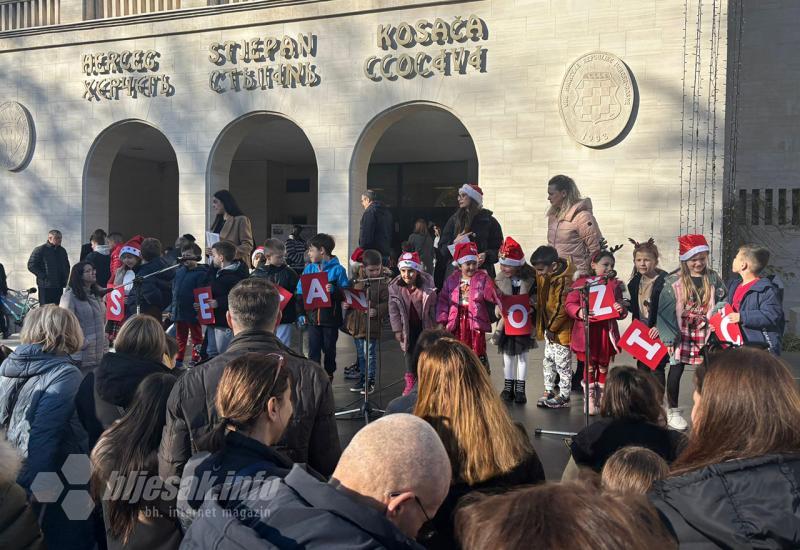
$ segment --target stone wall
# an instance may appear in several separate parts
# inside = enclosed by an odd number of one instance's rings
[[[563,172],[574,177],[584,195],[591,197],[602,230],[611,244],[654,236],[664,250],[663,266],[676,267],[675,239],[682,229],[681,182],[687,127],[682,126],[686,106],[684,74],[695,75],[694,64],[685,64],[686,55],[710,47],[704,35],[696,42],[695,20],[684,13],[684,2],[648,0],[494,0],[430,3],[412,0],[332,0],[275,6],[257,2],[183,10],[113,21],[88,22],[0,35],[0,98],[22,102],[30,111],[36,126],[37,144],[31,163],[22,172],[0,172],[0,256],[15,287],[31,283],[24,264],[32,247],[43,241],[49,227],[61,227],[71,256],[76,257],[82,237],[108,217],[102,196],[102,172],[94,168],[96,154],[109,154],[96,140],[108,127],[132,120],[142,121],[162,131],[176,152],[179,175],[179,231],[202,235],[209,222],[208,193],[219,180],[210,175],[219,135],[235,121],[252,112],[272,113],[295,121],[308,137],[318,162],[318,228],[336,236],[342,257],[357,237],[360,191],[365,188],[370,154],[385,128],[407,113],[442,108],[460,119],[474,140],[479,162],[479,181],[506,234],[519,238],[527,253],[546,240],[546,183],[550,176]],[[632,128],[618,144],[597,150],[577,144],[566,132],[558,111],[559,90],[567,67],[580,56],[595,49],[613,53],[627,63],[639,93]],[[441,18],[448,23],[474,14],[485,22],[489,37],[463,46],[486,48],[485,72],[468,65],[465,73],[373,81],[363,71],[369,56],[427,52],[434,58],[443,47],[435,45],[384,51],[379,46],[377,26]],[[210,44],[311,32],[316,38],[316,56],[294,62],[311,61],[320,80],[317,85],[218,93],[210,89],[209,76],[217,67],[208,60]],[[160,53],[158,75],[168,75],[175,94],[146,98],[87,101],[82,54],[155,49]],[[721,202],[702,205],[709,219],[721,217]],[[621,252],[618,270],[625,275],[631,266],[629,250]],[[722,24],[721,81],[715,83],[724,91],[725,29]],[[724,93],[716,125],[724,131]],[[697,85],[707,89],[710,72],[703,70]],[[724,2],[716,1],[720,21],[727,22]],[[720,240],[721,223],[714,226],[715,248]],[[720,150],[716,160],[720,172],[724,160]],[[686,13],[693,13],[697,0],[691,0]],[[704,139],[697,155],[708,150]]]

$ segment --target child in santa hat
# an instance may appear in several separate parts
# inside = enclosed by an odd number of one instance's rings
[[[484,270],[478,268],[478,249],[476,244],[471,242],[456,244],[454,258],[459,268],[446,279],[437,301],[437,322],[445,325],[447,330],[459,340],[469,346],[478,356],[483,364],[489,369],[486,347],[485,334],[491,330],[488,303],[499,305],[500,303],[494,282]]]
[[[617,319],[595,320],[591,313],[589,318],[590,348],[588,354],[586,349],[585,332],[584,304],[581,290],[587,283],[592,284],[594,278],[607,276],[614,269],[615,263],[614,252],[622,246],[611,250],[602,249],[591,258],[591,275],[578,278],[567,297],[565,308],[569,316],[575,320],[573,325],[570,345],[578,360],[583,361],[585,366],[584,380],[583,384],[586,397],[589,401],[589,410],[591,415],[598,414],[608,368],[617,353],[617,345],[619,334]],[[613,293],[614,299],[613,307],[621,319],[627,317],[627,310],[623,304],[623,283],[614,277],[609,277],[606,284],[607,292]]]
[[[125,301],[125,312],[126,320],[132,313],[130,306],[132,298],[130,295],[133,289],[133,283],[142,261],[141,254],[141,244],[144,239],[141,235],[136,235],[121,246],[119,253],[120,260],[123,265],[117,269],[113,276],[113,287],[119,287],[124,285],[123,289]],[[117,333],[124,321],[120,322],[110,321],[107,330],[108,338],[113,343]]]
[[[675,430],[685,430],[688,426],[678,406],[679,384],[685,365],[701,365],[704,360],[702,351],[710,335],[709,320],[728,293],[720,276],[709,267],[709,245],[703,235],[690,234],[678,237],[680,268],[678,273],[668,276],[660,295],[656,324],[656,334],[670,349],[670,365],[667,379],[668,425]]]
[[[506,335],[505,327],[500,306],[496,310],[496,315],[500,318],[493,340],[504,359],[504,388],[500,395],[502,399],[522,404],[528,402],[525,393],[528,351],[536,346],[535,334],[521,335]],[[536,274],[532,267],[526,263],[522,248],[513,238],[507,236],[499,252],[500,271],[495,279],[498,295],[528,295],[531,308],[530,314],[536,301]]]
[[[389,313],[392,329],[404,353],[406,366],[404,396],[412,391],[416,383],[414,371],[413,356],[417,341],[422,331],[436,326],[436,301],[437,295],[433,277],[424,270],[418,252],[403,252],[398,259],[399,276],[395,277],[389,284]]]

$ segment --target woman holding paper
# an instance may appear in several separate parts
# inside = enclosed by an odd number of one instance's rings
[[[254,246],[251,221],[241,210],[232,194],[227,190],[221,190],[214,193],[211,203],[212,211],[216,216],[208,233],[214,235],[207,235],[207,241],[206,256],[211,254],[210,247],[219,240],[231,241],[237,248],[236,258],[250,268],[251,256]],[[211,239],[215,242],[207,242]]]

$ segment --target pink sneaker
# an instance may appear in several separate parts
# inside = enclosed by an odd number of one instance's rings
[[[404,389],[402,393],[403,396],[408,395],[413,389],[416,383],[416,377],[411,373],[407,372],[404,376],[405,381],[405,385]]]

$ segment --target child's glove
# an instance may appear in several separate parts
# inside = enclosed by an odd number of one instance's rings
[[[299,315],[297,319],[297,323],[298,327],[302,327],[306,325],[307,323],[307,321],[305,315]]]

